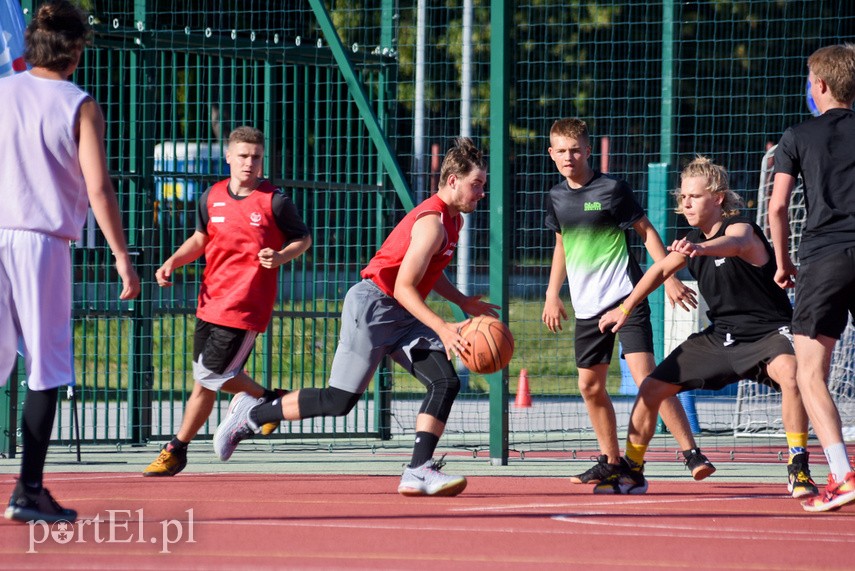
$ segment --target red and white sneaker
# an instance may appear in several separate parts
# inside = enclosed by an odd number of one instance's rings
[[[802,503],[804,511],[814,512],[833,511],[848,503],[855,501],[855,472],[848,472],[842,482],[837,482],[834,478],[832,474],[828,474],[828,483],[823,494],[810,498]]]

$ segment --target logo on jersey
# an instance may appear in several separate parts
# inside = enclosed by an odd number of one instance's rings
[[[441,255],[444,256],[448,257],[452,256],[455,250],[457,242],[454,242],[449,244],[447,248]]]
[[[727,258],[718,258],[714,260],[715,266],[718,267],[722,266],[725,263],[726,259]]]
[[[262,214],[257,212],[252,212],[250,215],[250,224],[253,226],[260,226],[260,224],[262,220]]]
[[[585,212],[592,211],[601,211],[602,207],[601,203],[597,201],[592,202],[585,202],[583,208]]]

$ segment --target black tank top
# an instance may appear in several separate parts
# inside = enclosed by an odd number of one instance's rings
[[[713,332],[725,343],[732,341],[755,341],[783,326],[789,326],[792,318],[792,307],[787,294],[774,281],[776,264],[772,248],[758,226],[747,218],[734,217],[725,220],[713,238],[724,236],[726,228],[731,224],[740,223],[750,224],[755,234],[762,240],[769,255],[769,261],[761,267],[754,266],[738,257],[719,258],[708,256],[701,256],[687,259],[688,269],[698,282],[700,292],[710,308],[707,313]],[[686,238],[691,242],[702,243],[708,240],[699,229],[693,229]]]

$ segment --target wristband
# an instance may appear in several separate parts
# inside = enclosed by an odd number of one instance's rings
[[[631,312],[625,308],[623,304],[621,302],[618,307],[623,314],[628,317],[629,316]]]

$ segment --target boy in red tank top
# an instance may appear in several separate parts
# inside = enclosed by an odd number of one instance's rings
[[[196,230],[155,273],[160,287],[170,287],[173,271],[205,255],[206,264],[199,293],[193,357],[194,388],[187,402],[181,427],[172,440],[164,446],[159,456],[143,472],[143,476],[174,476],[186,466],[188,444],[207,420],[213,408],[216,392],[245,393],[262,402],[272,400],[281,394],[264,388],[246,374],[243,368],[252,351],[257,334],[265,331],[271,318],[276,297],[278,268],[304,253],[312,243],[309,232],[290,199],[268,181],[261,178],[264,141],[262,131],[244,126],[236,129],[230,134],[226,160],[230,167],[230,178],[216,183],[204,192],[198,201]]]
[[[468,296],[458,290],[443,273],[456,248],[463,213],[472,212],[485,194],[486,164],[481,153],[470,139],[461,138],[447,154],[441,168],[438,192],[411,210],[393,230],[361,274],[364,279],[350,288],[345,298],[342,313],[340,339],[331,368],[329,383],[324,389],[304,388],[261,405],[251,395],[241,394],[234,397],[229,413],[215,432],[214,448],[221,460],[228,460],[240,441],[258,433],[266,423],[326,416],[343,416],[350,412],[363,394],[382,360],[388,355],[421,381],[428,390],[416,419],[413,454],[397,488],[402,495],[430,496],[453,496],[463,491],[468,481],[464,476],[446,474],[440,470],[444,463],[432,458],[461,384],[450,358],[463,352],[468,342],[459,334],[463,323],[446,322],[425,303],[425,298],[432,290],[471,315],[496,315],[497,306],[481,301],[479,296]]]

